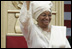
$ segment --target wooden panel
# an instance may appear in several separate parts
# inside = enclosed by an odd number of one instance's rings
[[[1,1],[1,48],[5,48],[6,46],[6,34],[8,30],[7,25],[8,25],[7,22],[8,24],[7,20],[8,16],[7,18],[7,8],[8,10],[7,5],[8,2],[4,1]]]
[[[53,5],[52,10],[55,11],[56,11],[56,1],[52,1]]]
[[[15,27],[17,19],[16,17],[15,19],[15,13],[8,13],[8,33],[15,33]]]
[[[54,25],[55,25],[56,21],[55,23],[56,17],[57,16],[53,14],[52,17],[51,23],[49,24]]]

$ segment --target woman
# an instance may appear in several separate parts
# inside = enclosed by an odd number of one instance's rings
[[[29,11],[27,11],[27,7],[26,2],[24,2],[20,12],[20,17],[19,18],[20,22],[20,26],[23,34],[27,42],[28,48],[70,48],[70,46],[68,40],[66,38],[66,27],[62,26],[57,26],[49,25],[49,24],[51,21],[52,14],[51,9],[52,5],[53,5],[51,1],[33,1],[30,3],[30,7]],[[39,23],[36,24],[35,25],[32,18],[33,18]]]

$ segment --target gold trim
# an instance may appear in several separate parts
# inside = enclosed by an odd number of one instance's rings
[[[23,34],[19,34],[13,33],[7,33],[6,36],[23,36]]]
[[[8,10],[8,13],[20,13],[20,10]]]
[[[21,9],[23,2],[24,1],[11,1],[15,8],[20,9]]]
[[[16,13],[16,17],[17,19],[20,15],[20,13]]]
[[[20,25],[19,22],[19,17],[16,22],[15,28],[15,32],[18,34],[22,34],[21,31]]]
[[[8,10],[8,13],[20,13],[20,10]],[[57,13],[57,11],[52,11],[52,13]]]

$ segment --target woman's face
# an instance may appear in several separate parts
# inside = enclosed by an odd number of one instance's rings
[[[45,26],[49,25],[50,21],[51,23],[51,15],[52,17],[51,13],[52,12],[46,11],[41,14],[39,16],[37,20],[39,25],[47,25]]]

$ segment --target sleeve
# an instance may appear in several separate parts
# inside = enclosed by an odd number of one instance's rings
[[[70,44],[67,38],[66,39],[65,38],[66,42],[65,48],[71,48]]]
[[[67,38],[66,39],[66,44],[65,48],[71,48],[71,47]]]
[[[20,13],[19,19],[20,23],[20,27],[23,34],[26,40],[28,38],[29,34],[30,34],[28,30],[30,29],[31,30],[30,26],[31,28],[33,24],[34,24],[32,18],[32,17],[28,10],[27,9],[26,1],[25,0],[21,8]]]

